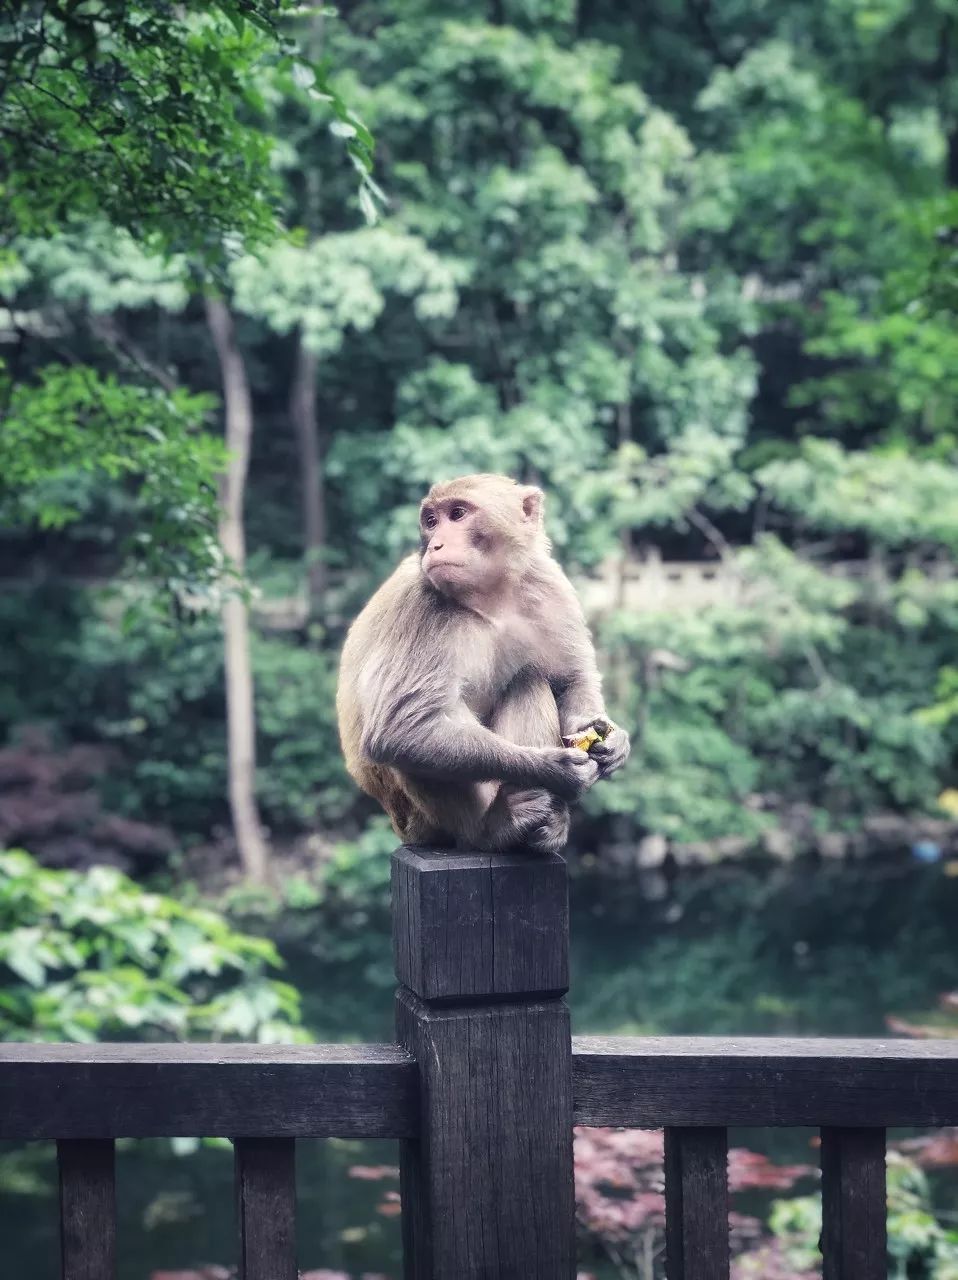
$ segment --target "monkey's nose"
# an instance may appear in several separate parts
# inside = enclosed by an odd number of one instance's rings
[[[440,542],[434,541],[430,544],[429,550],[436,551],[441,550],[444,544]]]

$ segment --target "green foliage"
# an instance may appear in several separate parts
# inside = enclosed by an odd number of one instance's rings
[[[74,734],[95,738],[117,749],[117,761],[100,786],[111,811],[168,823],[184,833],[207,835],[212,825],[226,820],[226,761],[223,728],[223,655],[217,615],[196,613],[177,630],[155,612],[133,608],[136,592],[118,598],[104,597],[97,608],[84,610],[77,596],[61,602],[63,624],[74,632],[65,643],[53,632],[40,632],[49,669],[58,673],[56,684],[31,682],[33,663],[28,652],[2,655],[0,673],[9,683],[6,701],[0,699],[0,724],[10,725],[39,714]],[[276,834],[342,818],[356,799],[353,785],[345,774],[335,721],[335,657],[322,649],[297,647],[280,639],[262,636],[252,645],[261,767],[257,783],[265,817]],[[11,600],[1,622],[12,631],[29,627],[30,600],[21,598],[18,609]]]
[[[301,10],[292,0],[217,0],[216,4],[147,5],[105,0],[91,7],[58,0],[54,3],[0,5],[0,162],[2,201],[0,282],[11,292],[45,279],[50,296],[88,308],[96,316],[140,306],[182,310],[191,284],[209,267],[222,273],[228,260],[247,247],[267,245],[279,236],[279,185],[273,162],[276,144],[266,127],[270,99],[285,86],[320,107],[354,163],[366,216],[376,215],[371,135],[329,82],[328,70],[304,59],[287,25]],[[131,385],[71,357],[68,368],[49,366],[32,379],[22,377],[18,364],[0,363],[0,401],[5,409],[0,519],[43,528],[68,525],[80,514],[67,496],[87,471],[116,483],[134,475],[140,483],[136,513],[137,569],[155,578],[172,598],[216,578],[222,568],[211,529],[221,452],[196,431],[210,401],[177,389],[167,370],[151,368],[166,394]],[[118,341],[127,363],[138,344]]]
[[[804,518],[811,526],[827,531],[846,530],[864,533],[873,543],[894,547],[922,544],[940,545],[953,552],[958,548],[958,477],[953,466],[938,461],[910,457],[903,449],[850,453],[834,441],[806,440],[797,458],[771,463],[759,470],[756,478],[778,505]]]
[[[357,838],[337,841],[331,848],[318,848],[316,862],[306,870],[282,877],[277,886],[262,886],[241,882],[229,888],[222,898],[222,907],[232,918],[267,920],[274,932],[285,939],[309,940],[311,946],[321,946],[316,940],[317,926],[324,955],[337,960],[347,960],[366,946],[354,933],[364,927],[372,913],[379,922],[387,921],[390,898],[390,856],[398,841],[388,821],[379,814],[371,820]],[[369,941],[374,950],[382,940],[375,936]],[[388,976],[385,985],[390,986],[393,977]]]
[[[122,384],[85,366],[45,367],[37,384],[4,382],[0,363],[0,393],[8,399],[0,451],[0,521],[57,529],[77,520],[82,513],[84,486],[77,480],[87,473],[133,490],[140,519],[130,547],[139,569],[174,590],[219,574],[221,558],[217,547],[215,475],[224,462],[222,445],[198,429],[209,404],[209,397]]]
[[[327,357],[341,349],[345,329],[360,333],[370,330],[385,308],[387,290],[412,298],[415,314],[421,319],[448,317],[456,307],[456,270],[430,251],[420,237],[403,234],[394,228],[382,227],[329,235],[305,247],[282,241],[265,253],[240,259],[232,267],[235,303],[247,314],[263,320],[274,331],[283,335],[299,327],[308,350]]]
[[[898,1152],[890,1151],[887,1158],[889,1280],[913,1280],[917,1277],[939,1280],[956,1280],[958,1276],[958,1233],[936,1216],[927,1177],[914,1162]],[[782,1245],[786,1260],[798,1272],[814,1274],[820,1264],[821,1196],[808,1196],[776,1201],[772,1208],[769,1221],[773,1234]],[[760,1274],[740,1265],[739,1275],[741,1279]]]
[[[891,585],[830,573],[768,536],[726,563],[736,603],[677,615],[666,613],[619,614],[602,626],[602,638],[617,669],[644,671],[644,685],[625,689],[628,714],[639,727],[635,757],[614,789],[588,797],[593,813],[600,803],[618,812],[638,811],[647,827],[681,840],[709,839],[732,833],[755,837],[770,822],[766,812],[797,801],[814,807],[822,830],[879,809],[933,809],[937,782],[951,748],[935,717],[922,710],[922,701],[947,650],[951,623],[932,612],[906,612]],[[912,666],[889,683],[899,645],[909,645]]]
[[[396,21],[378,31],[375,48],[358,33],[341,32],[343,55],[364,79],[356,98],[396,159],[388,182],[397,202],[396,219],[461,272],[458,309],[438,338],[439,351],[415,348],[385,322],[381,357],[396,369],[395,423],[388,431],[368,429],[375,407],[332,441],[328,469],[337,480],[348,480],[349,522],[362,529],[363,550],[382,567],[409,543],[413,503],[432,480],[466,470],[498,470],[537,477],[550,492],[549,529],[565,557],[592,565],[612,549],[629,516],[612,503],[622,487],[613,448],[640,435],[652,451],[683,438],[687,454],[710,435],[741,436],[755,372],[740,340],[752,310],[719,264],[705,282],[683,269],[684,209],[698,163],[685,131],[620,75],[618,51],[609,44],[580,40],[573,53],[560,35],[567,18],[532,35],[517,26],[459,20],[452,6],[425,6],[416,21]],[[373,456],[385,484],[355,483]]]
[[[271,823],[279,829],[320,826],[340,821],[355,803],[354,787],[344,768],[335,715],[336,661],[327,649],[294,647],[280,639],[261,637],[254,643],[253,656],[257,706],[257,726],[263,763],[258,775],[258,795]]]
[[[186,906],[168,897],[144,891],[111,867],[96,867],[85,873],[44,870],[26,852],[0,852],[0,1040],[92,1040],[126,1036],[283,1041],[300,1038],[298,995],[292,987],[268,975],[281,962],[271,941],[237,934],[213,911]]]
[[[219,256],[224,234],[267,240],[276,235],[276,184],[269,167],[273,141],[260,126],[266,109],[261,67],[268,60],[330,106],[359,170],[369,173],[372,139],[329,85],[326,73],[302,60],[280,23],[299,8],[289,0],[230,0],[162,6],[103,0],[93,8],[58,0],[43,4],[4,4],[0,10],[0,149],[6,229],[47,236],[69,219],[80,223],[101,218],[169,246]]]
[[[157,306],[174,315],[182,312],[189,298],[189,263],[184,254],[148,252],[126,231],[97,220],[89,224],[77,224],[49,239],[21,237],[16,241],[3,276],[6,285],[18,288],[31,287],[35,296],[50,299],[98,315]]]
[[[916,711],[916,719],[926,724],[945,726],[958,721],[958,667],[946,666],[940,670],[935,690],[936,700],[933,705]]]
[[[387,820],[378,815],[366,827],[358,839],[340,843],[324,871],[324,884],[339,900],[349,903],[389,905],[390,855],[396,846],[396,836]]]

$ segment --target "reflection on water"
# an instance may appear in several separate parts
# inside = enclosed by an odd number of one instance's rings
[[[958,987],[958,883],[934,868],[871,864],[866,868],[797,868],[772,874],[718,870],[681,880],[655,902],[619,884],[581,879],[573,884],[572,1019],[576,1033],[787,1034],[883,1035],[885,1013],[928,1009],[941,991]],[[129,1143],[118,1155],[119,1280],[148,1280],[152,1273],[232,1262],[235,1256],[230,1150],[202,1149],[191,1156],[176,1156],[165,1143]],[[400,1277],[398,1220],[386,1195],[396,1187],[392,1178],[349,1177],[349,1169],[396,1165],[395,1143],[302,1142],[298,1150],[300,1267]],[[307,1024],[320,1040],[381,1040],[391,1038],[393,986],[388,921],[364,918],[341,931],[299,915],[284,924],[281,940],[292,979],[304,993]],[[4,1242],[3,1280],[55,1280],[57,1268],[55,1167],[46,1149],[35,1148],[0,1161],[0,1237]],[[810,1159],[808,1132],[730,1134],[730,1138],[784,1162]],[[943,1193],[955,1209],[954,1182]]]

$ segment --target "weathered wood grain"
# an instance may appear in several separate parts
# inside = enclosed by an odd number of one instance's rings
[[[567,986],[568,897],[565,865],[560,858],[457,854],[405,848],[393,856],[395,958],[401,987],[397,995],[397,1036],[419,1065],[421,1129],[417,1140],[401,1144],[401,1183],[406,1280],[572,1280],[575,1269],[570,1015],[559,995]]]
[[[105,1140],[58,1142],[61,1254],[61,1280],[113,1280],[116,1273],[116,1221],[113,1141]]]
[[[666,1260],[668,1280],[729,1280],[729,1214],[727,1168],[727,1132],[725,1128],[670,1128],[665,1129]]]
[[[559,856],[459,854],[416,846],[399,849],[393,856],[392,874],[394,959],[397,979],[427,1001],[458,1001],[498,996],[562,994],[568,989],[568,894],[566,865]]]
[[[576,1124],[599,1126],[653,1127],[670,1126],[798,1126],[933,1127],[958,1123],[958,1041],[670,1037],[664,1038],[590,1037],[574,1039],[573,1068]]]
[[[397,1022],[400,1038],[416,1055],[421,1065],[423,1126],[420,1141],[402,1144],[402,1188],[407,1280],[569,1280],[575,1273],[574,1206],[568,1012],[562,1000],[452,1009],[432,1009],[407,990],[397,994]]]
[[[885,1132],[882,1128],[823,1128],[821,1136],[822,1195],[823,1227],[822,1236],[823,1280],[885,1280],[887,1273]]]
[[[178,1044],[27,1045],[4,1044],[0,1046],[0,1139],[104,1138],[162,1136],[284,1137],[321,1136],[401,1138],[417,1132],[417,1070],[409,1055],[395,1046],[309,1046]]]
[[[295,1140],[287,1138],[244,1138],[234,1142],[234,1157],[238,1231],[239,1235],[239,1280],[297,1280],[295,1230],[296,1210],[295,1163]]]

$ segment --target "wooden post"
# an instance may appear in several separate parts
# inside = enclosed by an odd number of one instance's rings
[[[558,856],[456,854],[416,847],[394,853],[392,872],[398,1039],[417,1059],[420,1084],[420,1137],[402,1143],[401,1180],[406,1280],[571,1280],[575,1271],[571,1048],[568,1011],[562,997],[568,986],[568,900],[566,866]]]
[[[116,1272],[116,1226],[114,1144],[112,1140],[89,1139],[57,1141],[60,1192],[61,1254],[61,1280],[114,1280]]]
[[[729,1215],[727,1169],[727,1130],[716,1127],[689,1128],[665,1127],[666,1259],[666,1269],[669,1280],[729,1280]]]
[[[884,1128],[846,1128],[826,1127],[821,1130],[821,1155],[823,1220],[822,1243],[824,1280],[883,1280],[887,1273],[886,1209],[886,1136]]]
[[[296,1210],[295,1162],[295,1140],[291,1138],[243,1138],[234,1141],[235,1182],[239,1239],[239,1280],[297,1280],[295,1228]]]

